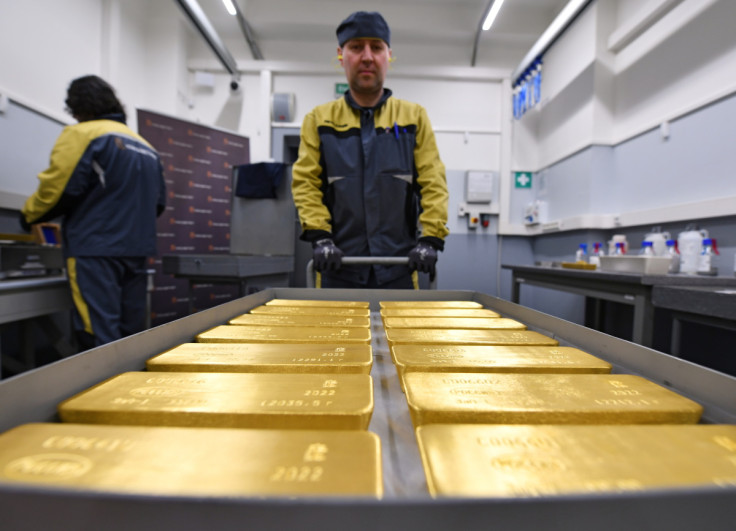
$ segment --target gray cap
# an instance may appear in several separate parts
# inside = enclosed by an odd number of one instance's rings
[[[339,25],[336,32],[340,48],[349,40],[357,38],[375,38],[385,41],[390,47],[390,30],[387,23],[381,14],[377,12],[369,12],[359,11],[351,14]]]

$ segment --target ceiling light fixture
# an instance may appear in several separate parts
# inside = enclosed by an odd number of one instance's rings
[[[485,32],[490,29],[498,14],[503,4],[504,0],[495,0],[492,5],[483,23],[482,28]]]
[[[237,12],[235,5],[234,5],[232,0],[222,0],[224,5],[226,9],[230,15],[234,16],[238,13]]]

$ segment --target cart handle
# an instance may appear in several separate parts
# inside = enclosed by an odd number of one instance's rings
[[[409,261],[409,257],[342,257],[342,264],[365,265],[406,265]],[[311,258],[306,267],[306,280],[307,288],[315,288],[315,277],[313,263]],[[435,278],[430,281],[429,289],[436,289],[437,281],[437,276],[435,272]]]

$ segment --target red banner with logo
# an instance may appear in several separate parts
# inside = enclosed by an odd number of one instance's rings
[[[189,315],[190,296],[195,310],[206,309],[237,297],[237,286],[218,284],[196,284],[190,293],[188,280],[162,274],[161,256],[191,254],[230,254],[230,214],[232,191],[232,166],[249,163],[249,139],[242,136],[148,111],[138,110],[138,131],[159,153],[163,164],[167,190],[167,210],[157,219],[158,255],[150,260],[150,268],[155,269],[154,286],[151,298],[151,325],[155,326]]]

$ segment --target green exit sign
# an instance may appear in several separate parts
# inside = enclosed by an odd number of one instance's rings
[[[342,96],[348,91],[349,87],[348,83],[335,83],[335,98],[338,98]]]

